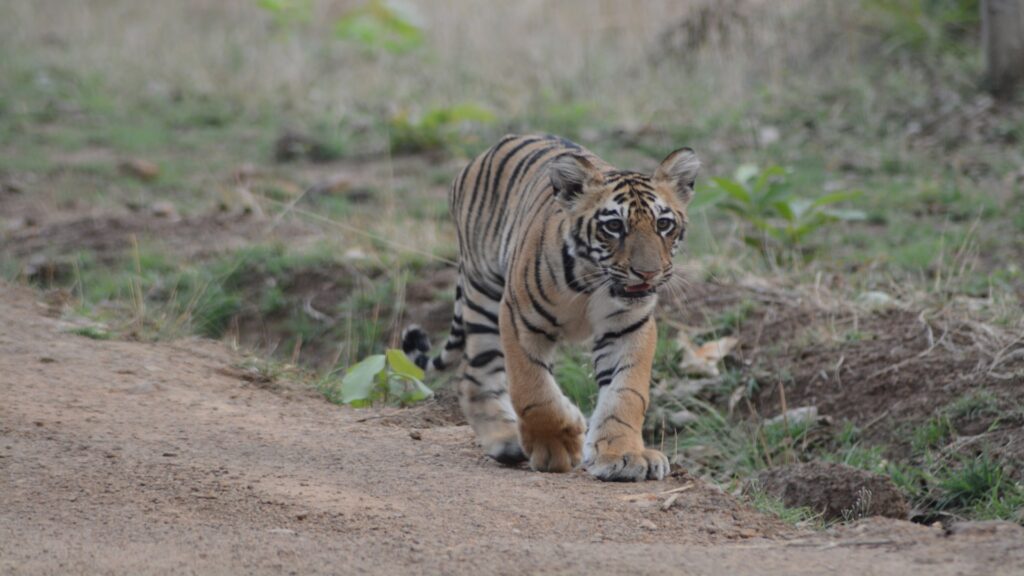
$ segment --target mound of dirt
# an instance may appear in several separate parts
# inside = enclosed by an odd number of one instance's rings
[[[966,395],[982,391],[992,395],[1005,410],[1003,429],[985,437],[988,451],[1014,457],[1020,456],[1022,433],[1014,406],[1019,396],[1019,384],[1024,373],[1024,341],[994,335],[994,329],[964,320],[891,307],[860,316],[853,312],[817,315],[797,307],[782,310],[776,319],[745,329],[741,337],[742,354],[748,361],[762,361],[771,374],[790,374],[793,380],[787,383],[785,393],[789,405],[812,405],[833,418],[852,421],[863,429],[864,439],[874,444],[888,445],[890,456],[903,457],[911,450],[908,431]],[[761,387],[757,407],[762,414],[771,415],[781,412],[781,401],[777,385]],[[981,413],[957,424],[963,435],[986,430],[993,420]],[[761,341],[775,343],[770,349],[759,350],[744,346],[750,333],[761,334]]]
[[[880,516],[905,520],[909,515],[909,507],[898,489],[888,478],[841,464],[822,462],[810,462],[773,468],[760,473],[755,482],[764,492],[779,498],[789,507],[807,507],[822,514],[828,520],[850,520],[873,516]]]

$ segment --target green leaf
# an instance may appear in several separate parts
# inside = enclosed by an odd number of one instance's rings
[[[433,391],[419,380],[412,380],[402,396],[401,399],[403,403],[409,404],[421,401],[426,399],[433,395]]]
[[[790,202],[784,201],[779,201],[772,204],[773,208],[778,212],[780,216],[786,220],[791,222],[797,219],[797,216],[792,207]]]
[[[867,219],[867,215],[864,211],[852,209],[825,209],[823,212],[833,217],[838,220],[845,221],[862,221]]]
[[[711,182],[727,194],[738,201],[748,205],[751,203],[751,197],[748,191],[740,182],[723,178],[712,178]]]
[[[759,171],[758,167],[754,164],[743,164],[738,166],[734,173],[734,180],[744,185],[748,183],[756,177]]]
[[[842,192],[838,192],[825,195],[816,199],[812,204],[816,207],[821,207],[853,199],[862,195],[861,191],[846,191]]]
[[[262,8],[272,12],[279,12],[284,11],[287,7],[287,0],[258,0],[257,5]]]
[[[417,47],[423,42],[423,33],[419,28],[397,10],[382,0],[371,0],[364,5],[353,10],[336,22],[335,33],[338,38],[356,42],[371,50],[383,50],[394,53],[405,53]]]
[[[376,376],[385,369],[385,355],[373,355],[350,367],[343,379],[340,390],[342,402],[356,406],[364,406],[372,402]]]
[[[802,198],[794,198],[786,203],[794,216],[789,220],[794,221],[799,220],[805,217],[814,206],[813,202]]]
[[[394,373],[412,380],[422,380],[425,376],[424,371],[417,366],[399,349],[389,349],[385,352],[388,364]]]
[[[786,175],[786,170],[779,166],[769,166],[762,170],[753,187],[752,187],[755,192],[759,192],[765,189],[772,179],[776,178],[780,178]]]

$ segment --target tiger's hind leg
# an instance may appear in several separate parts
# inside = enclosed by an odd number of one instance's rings
[[[505,365],[498,328],[498,303],[470,285],[465,287],[464,296],[465,358],[458,386],[460,405],[466,418],[487,455],[502,464],[513,465],[526,459],[519,442],[516,416],[509,397]]]

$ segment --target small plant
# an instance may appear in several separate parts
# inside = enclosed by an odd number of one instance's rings
[[[980,24],[979,0],[862,0],[863,15],[887,37],[883,48],[889,51],[903,49],[921,52],[965,52],[971,43],[965,40],[976,34]]]
[[[388,349],[385,354],[372,355],[350,367],[343,378],[339,390],[341,402],[356,407],[370,407],[376,402],[385,403],[396,400],[405,406],[428,398],[434,393],[422,381],[425,373],[404,355],[400,349]]]
[[[112,338],[112,334],[108,331],[102,328],[94,326],[84,326],[71,329],[69,333],[96,340],[109,340]]]
[[[964,461],[959,467],[950,468],[945,476],[938,481],[938,488],[940,495],[937,500],[937,508],[942,509],[971,509],[979,506],[991,508],[996,504],[1012,501],[1016,502],[1018,507],[1023,503],[1021,487],[1005,476],[1001,463],[984,454],[975,458]]]
[[[312,16],[313,0],[257,0],[256,4],[273,18],[275,27],[280,31],[288,31],[297,25],[309,22]]]
[[[870,516],[872,499],[872,492],[866,487],[861,487],[858,491],[854,505],[851,508],[840,511],[844,522],[852,522]]]
[[[966,419],[971,420],[986,416],[995,416],[999,414],[999,403],[996,397],[986,390],[980,390],[961,397],[946,407],[945,411],[951,419]]]
[[[458,143],[462,132],[469,126],[492,123],[495,119],[494,114],[485,108],[471,103],[465,103],[452,106],[433,108],[417,119],[406,112],[400,112],[390,119],[389,128],[391,153],[414,153],[444,149]]]
[[[356,43],[371,53],[382,51],[397,54],[406,53],[420,46],[423,42],[423,33],[419,26],[413,23],[412,19],[384,0],[371,0],[363,5],[350,11],[335,24],[335,34],[340,39]]]
[[[911,443],[914,451],[920,453],[943,444],[947,442],[956,433],[948,417],[942,416],[937,416],[930,419],[913,431]]]
[[[840,221],[864,220],[866,216],[862,211],[832,208],[832,205],[856,198],[860,192],[850,191],[827,194],[814,200],[795,196],[785,179],[787,171],[779,166],[771,166],[761,170],[751,165],[742,165],[736,171],[733,178],[712,178],[712,182],[725,196],[720,205],[751,226],[755,232],[747,235],[744,239],[747,244],[757,248],[767,257],[771,254],[790,255],[801,249],[809,235],[830,224]]]

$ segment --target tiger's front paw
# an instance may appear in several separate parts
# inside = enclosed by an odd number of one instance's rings
[[[668,474],[670,467],[668,459],[664,454],[657,450],[651,449],[645,449],[636,451],[616,452],[607,451],[596,455],[593,460],[587,464],[587,470],[593,476],[604,481],[633,482],[644,480],[661,480]]]
[[[580,463],[586,428],[586,422],[579,410],[573,404],[554,410],[544,410],[538,409],[536,413],[531,412],[520,420],[520,439],[523,450],[529,459],[530,466],[533,470],[545,472],[569,472]]]

